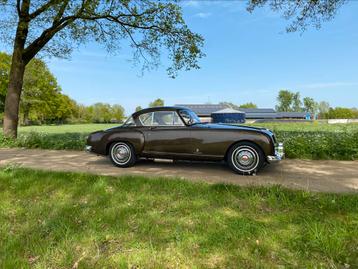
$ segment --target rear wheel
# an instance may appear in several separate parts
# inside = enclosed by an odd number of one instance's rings
[[[246,175],[250,175],[257,172],[263,166],[265,157],[261,149],[256,145],[252,143],[248,142],[242,142],[233,146],[229,151],[227,157],[227,161],[232,170],[240,174]]]
[[[135,164],[136,160],[136,156],[134,151],[133,146],[128,143],[122,142],[115,142],[110,146],[109,155],[110,159],[114,165],[118,166],[123,168],[132,166]]]

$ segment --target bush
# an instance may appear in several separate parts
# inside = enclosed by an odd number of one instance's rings
[[[285,143],[285,153],[288,158],[320,159],[329,159],[352,160],[358,159],[358,132],[336,132],[322,131],[324,132],[317,131],[313,132],[291,131],[275,131],[278,141]]]
[[[50,149],[61,150],[59,149],[68,150],[83,150],[85,145],[88,134],[84,133],[62,133],[57,134],[49,133],[43,133],[32,132],[20,134],[16,140],[8,139],[5,138],[1,132],[0,135],[0,147],[18,147],[33,148]]]

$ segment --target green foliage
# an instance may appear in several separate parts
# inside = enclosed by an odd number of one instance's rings
[[[20,115],[23,123],[27,124],[31,122],[36,123],[65,122],[74,116],[76,108],[75,102],[65,95],[61,93],[61,89],[56,79],[42,60],[38,59],[33,59],[27,66],[24,77],[23,88],[20,105]],[[11,61],[11,56],[5,53],[0,52],[0,113],[4,111],[3,101],[4,102],[7,90]]]
[[[321,24],[334,18],[337,12],[341,6],[348,2],[347,0],[329,0],[313,1],[291,0],[290,1],[284,0],[249,0],[247,10],[252,13],[256,8],[265,6],[266,5],[270,7],[273,12],[279,12],[285,19],[289,21],[289,25],[286,29],[287,32],[304,31],[311,25],[317,29],[321,28]]]
[[[358,268],[358,258],[356,249],[358,242],[357,220],[358,216],[358,195],[323,194],[288,190],[278,186],[268,187],[243,187],[219,184],[194,183],[182,180],[134,176],[112,177],[64,172],[48,172],[17,168],[10,166],[0,170],[0,268],[182,268],[317,268]]]
[[[354,132],[339,132],[317,131],[313,132],[295,131],[275,131],[278,141],[284,142],[285,146],[285,153],[288,158],[313,159],[328,159],[351,160],[358,160],[358,131]]]
[[[325,117],[329,119],[348,119],[357,118],[357,115],[354,110],[347,108],[337,107],[335,108],[330,108]]]
[[[9,138],[5,138],[1,132],[0,135],[0,147],[14,147],[37,148],[45,149],[66,150],[84,150],[85,145],[88,134],[86,133],[46,133],[31,132],[27,133],[23,133],[19,134],[16,140]]]
[[[327,113],[329,112],[330,106],[328,102],[322,101],[320,102],[319,102],[318,106],[319,118],[322,119],[327,119]]]
[[[157,99],[150,103],[149,102],[149,107],[157,107],[164,106],[164,100],[159,98],[157,98]]]
[[[311,113],[316,114],[318,108],[318,104],[315,102],[313,98],[309,97],[305,97],[303,100],[304,109],[306,112],[310,112]]]
[[[142,107],[141,106],[137,106],[135,109],[136,112],[140,111],[141,109],[142,111]]]
[[[244,104],[243,104],[238,107],[240,108],[257,108],[257,105],[251,102],[249,102]]]
[[[81,105],[78,106],[78,112],[77,121],[82,123],[86,122],[91,123],[103,123],[118,122],[122,122],[124,118],[124,108],[118,104],[112,105],[105,103],[97,103],[86,107],[86,106]]]
[[[18,13],[15,4],[4,4],[0,2],[0,27],[4,27],[8,31],[0,31],[0,37],[12,44],[15,38],[15,32],[25,38],[27,46],[21,52],[26,61],[30,60],[39,53],[47,54],[57,57],[67,57],[78,45],[91,41],[95,41],[101,44],[109,51],[113,51],[119,48],[128,40],[130,46],[133,50],[133,60],[142,63],[144,70],[159,65],[161,53],[166,50],[171,63],[167,70],[170,76],[175,76],[179,70],[199,69],[198,60],[205,55],[201,51],[203,44],[203,37],[191,31],[186,24],[182,15],[182,10],[176,0],[166,1],[125,1],[71,0],[60,1],[44,0],[28,2],[30,12],[25,5],[20,5],[23,10]],[[27,28],[23,31],[16,32],[17,22],[25,21],[30,23],[21,25]]]

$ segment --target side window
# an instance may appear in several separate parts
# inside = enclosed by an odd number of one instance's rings
[[[156,111],[155,113],[154,111],[153,125],[156,126],[160,126],[173,125],[173,111]]]
[[[155,113],[151,112],[149,113],[141,114],[139,117],[140,122],[145,126],[150,126],[152,125],[153,115]]]
[[[173,112],[174,114],[174,118],[173,125],[178,126],[184,126],[184,125],[181,119],[177,113],[178,112]]]
[[[154,111],[156,112],[147,113],[140,115],[139,118],[140,122],[145,126],[182,126],[184,125],[178,114],[174,111]]]

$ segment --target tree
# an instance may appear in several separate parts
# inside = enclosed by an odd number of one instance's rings
[[[320,118],[322,119],[327,118],[328,115],[326,114],[329,112],[330,106],[328,102],[322,101],[318,104],[319,119]]]
[[[302,103],[300,98],[300,94],[301,93],[297,92],[293,94],[292,101],[292,106],[291,110],[295,112],[301,112],[302,110]]]
[[[309,112],[313,114],[316,114],[317,113],[317,109],[318,105],[314,100],[314,99],[310,97],[306,97],[303,99],[303,103],[305,112]]]
[[[164,100],[159,98],[157,98],[157,99],[150,103],[149,102],[149,107],[157,107],[164,106]]]
[[[108,0],[104,1],[92,0],[17,0],[16,4],[8,0],[0,0],[0,33],[4,40],[8,40],[13,46],[11,67],[7,93],[5,101],[4,126],[3,126],[5,137],[17,137],[17,130],[19,106],[23,83],[25,68],[30,61],[40,52],[58,57],[68,56],[74,47],[87,41],[93,40],[102,44],[111,52],[120,46],[120,40],[128,39],[134,51],[134,58],[137,62],[141,62],[144,69],[158,65],[162,48],[168,50],[172,64],[167,70],[169,75],[174,77],[180,69],[188,70],[194,68],[199,68],[197,60],[203,56],[201,49],[204,39],[199,35],[192,32],[187,26],[183,18],[180,6],[173,0],[162,2],[151,0],[136,1],[122,0]]]
[[[136,112],[140,111],[141,109],[142,111],[142,107],[141,106],[137,106],[135,109]]]
[[[327,118],[330,119],[348,119],[355,118],[355,114],[352,109],[339,107],[335,107],[337,108],[330,108],[327,114]]]
[[[292,108],[291,108],[294,96],[294,93],[291,92],[287,90],[280,90],[277,98],[278,104],[276,107],[276,110],[282,112],[287,112],[292,111]]]
[[[118,122],[122,122],[124,118],[124,109],[121,105],[115,104],[114,106],[113,104],[111,108],[112,120],[114,120]]]
[[[238,107],[240,108],[257,108],[257,105],[251,102],[249,102],[244,104],[243,104]]]
[[[304,1],[300,0],[289,0],[291,1],[283,0],[249,0],[249,5],[248,3],[247,10],[252,13],[256,8],[261,7],[267,5],[275,12],[281,12],[284,18],[290,21],[290,25],[286,28],[287,32],[304,31],[311,25],[317,29],[321,27],[322,22],[328,21],[332,19],[336,14],[339,8],[348,1],[346,0],[308,0]]]
[[[26,124],[31,121],[36,121],[40,123],[47,122],[60,121],[62,122],[73,116],[73,101],[68,97],[62,94],[56,79],[42,60],[34,58],[30,61],[24,74],[24,79],[20,107],[20,118],[22,118],[23,123]],[[11,62],[11,56],[5,53],[0,53],[0,80],[0,99],[5,99],[5,93],[7,89]],[[66,111],[66,113],[60,113],[59,110]],[[69,105],[69,110],[63,107]],[[4,110],[0,110],[1,113]]]

